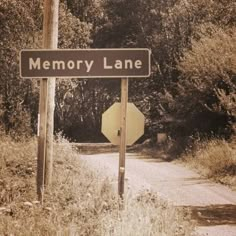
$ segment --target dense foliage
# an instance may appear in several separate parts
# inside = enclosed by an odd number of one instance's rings
[[[157,132],[167,132],[171,138],[179,140],[190,136],[199,135],[207,136],[214,135],[230,138],[235,132],[236,82],[236,43],[235,39],[236,5],[233,0],[215,0],[211,1],[197,0],[98,0],[81,1],[65,0],[60,4],[59,48],[112,47],[146,47],[152,49],[152,75],[150,79],[130,81],[130,87],[129,91],[130,101],[134,102],[146,116],[146,130],[145,137],[155,138]],[[7,134],[13,130],[27,134],[35,132],[37,120],[38,98],[38,85],[36,81],[20,79],[18,73],[18,53],[21,48],[40,48],[42,29],[42,12],[43,8],[39,0],[33,1],[20,1],[3,0],[0,4],[0,66],[1,70],[0,81],[0,113],[1,127]],[[116,80],[74,80],[61,80],[57,82],[56,94],[55,128],[62,131],[67,137],[79,141],[103,141],[104,139],[100,132],[101,122],[101,114],[115,101],[119,100],[119,91],[120,83]]]

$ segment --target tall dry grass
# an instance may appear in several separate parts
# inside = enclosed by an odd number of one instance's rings
[[[53,183],[51,187],[46,189],[44,204],[41,206],[37,200],[36,191],[36,158],[37,144],[36,139],[28,140],[21,140],[21,142],[15,142],[11,139],[6,137],[0,139],[0,158],[1,162],[0,173],[0,235],[9,235],[26,236],[30,235],[55,236],[73,236],[78,235],[99,236],[103,236],[150,235],[166,236],[179,235],[190,235],[194,227],[193,223],[190,219],[190,215],[182,209],[177,209],[164,202],[155,195],[149,192],[143,193],[138,197],[125,200],[125,210],[120,209],[120,202],[108,179],[91,171],[79,158],[78,154],[65,139],[59,138],[55,144],[54,151],[54,168]]]
[[[105,220],[104,227],[102,235],[107,236],[134,236],[146,236],[144,235],[153,236],[167,236],[194,235],[193,231],[195,223],[191,220],[190,216],[190,212],[181,208],[177,208],[169,205],[161,199],[155,194],[147,191],[139,194],[141,195],[134,199],[126,199],[125,205],[125,209],[121,211],[114,211],[111,215],[107,215],[104,219]]]
[[[224,140],[214,139],[200,142],[199,141],[195,143],[192,150],[185,153],[182,158],[187,164],[197,169],[200,173],[208,178],[212,178],[219,181],[227,184],[236,186],[236,148],[229,143]]]

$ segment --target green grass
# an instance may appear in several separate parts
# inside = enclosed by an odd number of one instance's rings
[[[37,140],[33,139],[16,142],[7,137],[0,137],[0,162],[0,235],[9,235],[26,236],[31,235],[54,236],[70,236],[74,235],[103,236],[109,235],[120,236],[142,236],[154,235],[156,236],[189,235],[194,228],[194,224],[190,219],[190,214],[185,210],[173,207],[169,205],[154,194],[150,192],[145,192],[134,198],[125,199],[125,207],[122,211],[119,206],[121,202],[114,191],[109,179],[96,173],[91,171],[80,159],[78,153],[64,140],[58,140],[54,149],[54,164],[53,183],[51,187],[46,189],[44,203],[42,206],[37,202],[36,189],[36,162]]]

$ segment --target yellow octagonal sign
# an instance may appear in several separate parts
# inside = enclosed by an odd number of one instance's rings
[[[119,132],[121,125],[120,126],[121,114],[121,104],[119,103],[114,103],[110,108],[103,113],[102,118],[102,132],[105,136],[111,143],[115,145],[119,145],[120,143],[120,139]],[[127,114],[126,135],[126,143],[127,145],[131,145],[137,140],[144,134],[144,124],[145,120],[144,116],[133,103],[128,103],[127,106]]]

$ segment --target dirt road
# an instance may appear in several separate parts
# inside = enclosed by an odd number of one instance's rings
[[[236,192],[232,191],[228,188],[219,184],[214,183],[201,177],[196,173],[179,164],[175,164],[157,159],[153,159],[136,153],[127,154],[126,161],[126,194],[136,194],[140,191],[147,189],[157,192],[160,196],[178,206],[185,206],[190,208],[193,213],[193,218],[197,219],[199,225],[197,230],[201,235],[216,236],[236,236]],[[108,153],[104,154],[81,155],[82,159],[86,160],[89,166],[111,177],[115,186],[117,185],[118,165],[118,153]]]

